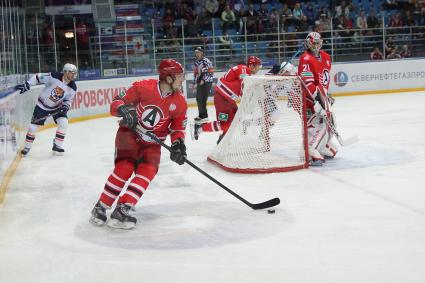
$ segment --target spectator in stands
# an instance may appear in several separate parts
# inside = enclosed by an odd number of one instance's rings
[[[288,5],[288,4],[285,3],[282,9],[281,16],[281,23],[286,31],[288,26],[293,24],[293,19],[292,12]]]
[[[279,14],[276,8],[272,8],[270,15],[269,25],[272,30],[272,33],[278,27],[278,23],[280,15]]]
[[[392,37],[388,37],[387,41],[385,43],[385,50],[386,54],[390,54],[393,49],[396,49],[394,42]]]
[[[225,7],[225,8],[221,15],[222,25],[222,31],[223,35],[225,32],[226,34],[229,27],[234,27],[235,25],[236,17],[234,13],[229,4],[228,3]]]
[[[401,13],[398,12],[390,17],[389,26],[391,29],[388,30],[388,33],[392,33],[397,34],[402,32],[402,29],[399,29],[404,26],[403,20],[401,16]]]
[[[306,6],[304,11],[304,15],[307,17],[307,21],[309,25],[314,25],[315,23],[316,15],[314,7],[312,2],[309,2]],[[304,35],[303,36],[304,38]]]
[[[268,32],[267,31],[269,27],[269,12],[266,4],[264,3],[262,3],[259,10],[257,11],[258,15],[258,25],[257,32],[260,34],[266,32]]]
[[[219,2],[216,0],[206,0],[205,5],[205,10],[209,13],[211,17],[215,17],[215,16],[218,11],[219,6]]]
[[[361,30],[361,34],[365,34],[365,30],[368,29],[367,18],[364,10],[361,10],[359,15],[356,20],[356,28]]]
[[[308,32],[306,31],[310,30],[309,20],[307,16],[305,15],[303,15],[300,23],[297,27],[297,32]],[[305,37],[305,35],[303,34],[299,34],[299,39],[304,39]]]
[[[235,0],[230,2],[233,2],[233,6],[232,8],[236,15],[238,12],[240,15],[241,11],[244,11],[245,9],[245,1],[243,0]]]
[[[395,48],[393,48],[387,56],[387,59],[399,59],[401,58],[400,54],[397,53],[397,49]]]
[[[220,18],[222,14],[222,13],[225,9],[226,4],[227,6],[227,1],[225,0],[219,0],[219,5],[218,10],[215,16],[216,18]]]
[[[382,53],[379,49],[378,47],[374,47],[373,51],[370,54],[370,59],[373,60],[383,60],[384,58]]]
[[[294,25],[296,26],[300,24],[302,16],[303,16],[303,12],[301,8],[301,6],[299,2],[296,2],[292,11],[293,21],[294,19]]]
[[[367,25],[369,29],[372,29],[379,28],[380,22],[379,24],[379,19],[377,17],[374,9],[370,9],[372,10],[369,10],[369,13],[367,17]]]
[[[172,28],[175,22],[175,19],[174,14],[170,8],[167,8],[163,17],[162,21],[163,31],[165,35],[168,31],[168,30]]]
[[[400,52],[400,56],[403,58],[408,58],[412,57],[412,54],[408,45],[403,45],[402,51]]]
[[[212,30],[212,22],[213,14],[212,14],[205,8],[203,12],[199,17],[198,23],[200,28],[200,30],[204,31],[205,30]]]
[[[246,17],[246,26],[247,34],[250,35],[255,35],[257,32],[257,21],[258,15],[254,8],[254,4],[250,4],[244,16]],[[253,39],[251,36],[247,37],[251,40]]]
[[[341,2],[337,7],[336,5],[335,12],[335,17],[338,18],[343,15],[348,16],[349,14],[349,8],[345,1],[341,1]]]

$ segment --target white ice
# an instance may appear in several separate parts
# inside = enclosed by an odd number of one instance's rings
[[[159,174],[137,206],[135,214],[140,221],[134,230],[126,231],[94,227],[88,222],[90,211],[102,191],[104,183],[113,168],[114,137],[117,126],[115,117],[70,124],[66,140],[66,155],[61,157],[50,155],[54,128],[39,133],[30,155],[22,160],[8,190],[4,204],[0,205],[0,282],[74,282],[210,282],[361,283],[425,283],[425,92],[384,95],[338,97],[335,106],[340,134],[345,138],[358,135],[360,142],[340,149],[337,157],[322,168],[313,168],[287,173],[252,175],[227,173],[206,161],[218,136],[204,132],[196,143],[187,137],[189,159],[233,190],[251,202],[261,202],[278,196],[282,202],[271,216],[264,211],[254,211],[187,165],[179,166],[171,162],[164,150]],[[192,120],[197,109],[190,108],[189,116]],[[214,117],[214,109],[210,107],[210,116]]]

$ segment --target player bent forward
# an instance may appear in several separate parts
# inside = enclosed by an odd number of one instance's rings
[[[214,88],[215,93],[214,96],[214,104],[216,112],[216,119],[218,120],[201,124],[196,123],[191,125],[191,130],[192,138],[196,140],[198,139],[201,132],[210,132],[223,131],[217,143],[219,143],[228,130],[235,115],[238,108],[236,102],[242,97],[242,83],[244,77],[252,74],[256,74],[261,68],[262,61],[257,56],[249,56],[246,65],[240,64],[231,68],[223,77],[218,80],[217,84]]]
[[[114,98],[110,108],[111,114],[123,118],[115,138],[115,168],[107,180],[100,198],[92,210],[90,222],[101,227],[106,221],[108,226],[115,228],[130,229],[135,226],[137,219],[129,214],[130,209],[136,205],[157,173],[160,162],[161,146],[144,133],[149,132],[164,142],[169,133],[172,141],[170,159],[181,165],[185,162],[186,150],[184,141],[187,118],[187,102],[181,90],[184,79],[183,66],[178,62],[171,59],[165,59],[159,65],[159,80],[153,79],[147,79],[136,82],[126,91]],[[116,207],[110,216],[110,220],[107,222],[106,209],[111,208],[117,198],[118,200]],[[136,134],[134,130],[138,124],[146,132]],[[130,181],[124,193],[120,196],[122,190],[129,179]]]
[[[308,49],[301,56],[299,62],[298,73],[305,86],[302,90],[306,93],[307,103],[307,116],[308,138],[310,160],[310,164],[314,166],[320,166],[325,162],[325,158],[332,158],[337,154],[337,149],[335,145],[331,140],[333,135],[326,120],[332,118],[332,113],[330,108],[333,103],[333,99],[328,93],[330,81],[331,59],[327,52],[320,50],[322,46],[322,40],[320,34],[316,32],[310,32],[305,39],[305,45]]]
[[[38,98],[26,136],[26,141],[24,149],[20,150],[22,155],[26,156],[29,152],[35,139],[35,135],[39,127],[43,125],[48,117],[52,116],[56,124],[58,125],[52,149],[53,153],[62,154],[64,153],[63,145],[68,125],[67,113],[70,108],[76,92],[77,88],[74,80],[77,74],[77,66],[68,63],[64,65],[62,72],[38,73],[31,77],[28,81],[21,85],[17,85],[16,88],[21,93],[28,91],[33,86],[39,84],[46,84]]]

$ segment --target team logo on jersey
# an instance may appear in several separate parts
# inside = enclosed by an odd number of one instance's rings
[[[171,105],[170,103],[169,110],[169,111],[173,111],[177,109],[177,107],[173,102]]]
[[[140,121],[143,127],[149,130],[153,130],[157,125],[164,117],[164,115],[162,111],[158,106],[154,105],[147,105],[149,106],[145,106],[141,115]]]
[[[348,75],[344,72],[338,72],[338,73],[334,75],[334,82],[338,87],[342,87],[346,85],[348,82]]]
[[[322,85],[324,86],[328,86],[330,82],[330,74],[328,70],[326,68],[324,71],[323,69],[322,81]]]
[[[64,90],[58,86],[53,89],[52,88],[51,94],[49,98],[51,100],[55,102],[58,101],[63,98],[64,94]]]
[[[123,98],[121,97],[123,97],[127,94],[126,93],[123,89],[121,92],[120,90],[119,97]]]
[[[228,114],[226,113],[222,113],[220,112],[218,116],[218,120],[221,121],[225,122],[228,121]]]

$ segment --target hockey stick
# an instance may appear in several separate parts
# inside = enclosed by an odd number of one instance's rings
[[[248,201],[240,196],[217,180],[201,169],[186,158],[184,163],[186,163],[199,172],[219,186],[238,199],[248,206],[255,210],[264,209],[272,207],[277,205],[281,202],[279,198],[274,198],[267,201],[261,203],[257,203],[253,204]],[[146,131],[138,124],[135,130],[138,135],[145,135],[147,136],[171,152],[171,147],[167,145],[162,141],[150,132]]]
[[[294,60],[301,52],[305,50],[305,47],[303,46],[298,50],[297,51],[288,61],[287,59],[286,63],[279,69],[284,69],[286,66],[287,65],[293,61],[291,60]]]

